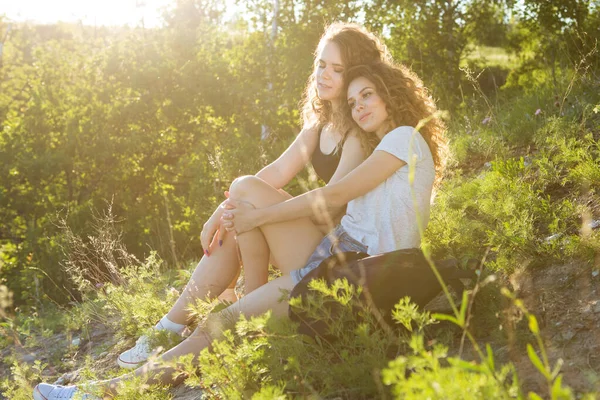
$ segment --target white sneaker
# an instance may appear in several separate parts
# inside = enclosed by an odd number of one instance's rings
[[[77,399],[86,400],[100,400],[99,397],[89,394],[81,393],[76,386],[63,386],[43,383],[39,383],[34,389],[33,394],[33,400],[63,400],[74,399],[77,394]]]
[[[162,347],[156,348],[152,348],[150,342],[150,337],[147,335],[142,335],[137,341],[134,347],[131,348],[120,354],[117,360],[118,365],[123,368],[130,369],[134,369],[147,362],[150,357],[158,355],[162,351]],[[168,334],[176,334],[179,340],[181,339],[186,329],[186,325],[176,323],[169,320],[167,316],[165,316],[152,328],[156,331],[163,332],[168,332]],[[173,338],[168,338],[169,342]],[[170,343],[170,345],[174,345],[176,343]]]
[[[149,339],[147,335],[142,335],[136,342],[135,346],[127,350],[120,354],[117,360],[118,365],[123,368],[130,369],[134,369],[145,363],[151,356],[158,354],[158,349],[151,349],[149,343]]]

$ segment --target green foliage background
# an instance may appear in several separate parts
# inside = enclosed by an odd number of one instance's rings
[[[441,109],[447,110],[451,154],[448,172],[436,196],[423,246],[436,258],[456,257],[463,266],[480,259],[502,279],[516,270],[578,260],[575,266],[590,265],[600,252],[600,230],[588,227],[592,219],[600,219],[600,84],[598,47],[600,8],[599,0],[446,0],[367,0],[363,1],[279,0],[276,36],[272,36],[273,2],[265,0],[238,1],[242,14],[226,20],[222,2],[211,0],[175,0],[166,8],[162,28],[106,28],[64,24],[48,25],[16,24],[0,16],[0,205],[0,347],[10,349],[0,367],[1,394],[16,399],[29,399],[33,384],[81,367],[82,380],[104,378],[121,372],[102,368],[166,312],[188,279],[190,262],[201,256],[199,234],[204,221],[222,199],[222,193],[236,176],[255,172],[279,155],[300,129],[299,100],[312,67],[313,51],[327,22],[358,21],[382,37],[396,60],[411,66],[431,89]],[[443,342],[454,334],[447,324],[431,332],[423,329],[434,321],[405,299],[396,305],[394,318],[412,332],[384,330],[369,311],[361,309],[359,322],[348,306],[331,326],[341,339],[333,344],[298,336],[294,325],[265,316],[240,321],[200,358],[200,374],[189,357],[177,366],[189,373],[188,386],[202,389],[207,398],[376,398],[526,398],[513,365],[496,363],[491,346],[480,349],[473,335],[506,335],[496,329],[503,299],[488,286],[478,295],[479,319],[468,328],[466,299],[455,316],[433,316],[458,326],[479,353],[479,363],[453,356]],[[548,384],[539,394],[555,399],[576,397],[562,382],[561,361],[549,360],[536,319],[506,288],[503,293],[529,324],[525,337],[528,357]],[[356,292],[343,281],[331,288],[314,281],[317,295],[309,311],[321,315],[324,298],[347,305]],[[72,344],[72,335],[93,342],[92,328],[105,326],[109,339],[88,349]],[[135,380],[122,389],[119,399],[138,399],[141,383]],[[143,398],[173,398],[168,390],[154,387]],[[21,360],[24,349],[40,356],[32,366]],[[295,194],[302,190],[304,175],[285,188]],[[213,304],[198,305],[197,316],[205,317]],[[263,126],[268,127],[269,137],[261,140]],[[527,398],[541,398],[531,391]]]
[[[272,2],[257,0],[239,3],[245,14],[226,21],[222,3],[208,0],[177,0],[164,12],[164,25],[157,29],[15,24],[0,16],[0,36],[4,41],[0,78],[0,282],[13,293],[14,305],[42,305],[49,301],[63,303],[80,296],[64,270],[64,224],[83,239],[94,232],[93,215],[112,206],[126,248],[141,259],[153,249],[172,267],[200,256],[199,235],[203,223],[222,198],[222,192],[237,175],[256,172],[283,151],[300,128],[299,101],[312,65],[312,54],[325,25],[336,20],[361,22],[385,39],[396,60],[411,65],[432,89],[442,109],[450,110],[456,171],[494,160],[493,154],[510,155],[514,147],[534,145],[535,121],[504,122],[494,116],[494,124],[505,124],[503,130],[481,126],[480,148],[465,139],[463,117],[476,124],[486,116],[492,116],[480,96],[494,99],[502,82],[508,105],[517,94],[540,90],[528,99],[536,103],[535,108],[552,105],[554,95],[561,95],[575,68],[598,65],[598,53],[590,53],[598,37],[599,5],[593,0],[500,2],[486,0],[422,1],[349,1],[281,0],[278,8],[276,37],[271,38]],[[487,181],[467,185],[461,191],[471,193],[514,185],[526,196],[539,197],[534,184],[514,180],[524,165],[496,162]],[[531,240],[538,232],[515,216],[515,224],[493,234],[479,221],[465,227],[494,236],[481,246]],[[489,64],[484,56],[472,52],[493,45],[518,62],[492,66],[472,82],[460,68],[467,66],[476,74]],[[463,248],[439,232],[433,245],[439,252],[481,255],[481,249]],[[451,204],[458,191],[440,197],[453,213],[474,209],[465,198],[461,206]],[[505,217],[500,211],[478,203],[480,216],[495,221]],[[270,137],[261,141],[262,125],[269,127]],[[597,138],[590,139],[596,148],[591,160],[597,160]],[[295,180],[288,189],[297,194],[299,185]],[[548,207],[541,198],[539,207]],[[576,64],[584,57],[585,65]]]

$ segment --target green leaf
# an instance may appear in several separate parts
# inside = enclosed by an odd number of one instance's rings
[[[528,318],[530,332],[531,331],[534,335],[538,335],[539,333],[539,326],[537,322],[537,320],[534,315],[529,315]]]
[[[529,392],[528,395],[528,399],[533,400],[544,400],[540,396],[533,392]]]
[[[500,291],[501,291],[501,294],[510,299],[514,299],[515,297],[513,293],[507,288],[506,287],[502,287]]]
[[[466,314],[468,303],[468,295],[467,291],[463,291],[462,296],[461,306],[459,314],[459,320],[461,324],[459,326],[464,327],[466,323]]]
[[[560,398],[562,393],[563,393],[562,386],[562,376],[558,376],[555,380],[552,386],[551,394],[551,398],[554,400]]]
[[[516,307],[517,307],[522,310],[525,311],[525,308],[523,303],[521,299],[516,299],[514,303]]]
[[[570,400],[575,398],[573,394],[571,389],[567,386],[568,387],[562,387],[562,375],[559,375],[553,383],[551,391],[551,400]],[[584,396],[583,399],[590,398],[596,398],[591,394],[590,397]]]
[[[495,370],[495,364],[493,351],[489,343],[486,343],[487,361],[491,371]]]
[[[466,361],[458,358],[449,358],[448,361],[452,366],[458,367],[468,371],[483,373],[488,372],[482,366],[473,362]]]
[[[529,358],[534,365],[546,378],[550,380],[551,379],[550,374],[544,366],[542,362],[536,353],[532,345],[528,343],[527,346],[527,351]]]
[[[461,326],[458,320],[453,316],[447,314],[435,313],[431,316],[435,319],[441,321],[445,321],[443,320],[449,321],[459,326]]]

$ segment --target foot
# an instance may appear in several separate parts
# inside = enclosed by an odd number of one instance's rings
[[[63,386],[43,383],[39,383],[34,389],[33,394],[33,400],[66,400],[75,398],[85,400],[100,400],[100,398],[92,395],[83,393],[75,386]]]
[[[123,368],[130,369],[134,369],[147,362],[150,357],[158,355],[162,351],[163,347],[158,346],[156,341],[157,339],[165,346],[169,348],[177,344],[181,339],[185,331],[186,325],[175,323],[169,320],[165,315],[153,328],[154,331],[148,335],[141,336],[133,347],[120,354],[117,360],[118,365]]]
[[[149,341],[149,337],[143,334],[136,342],[135,346],[120,354],[117,360],[118,365],[123,368],[130,369],[134,369],[147,362],[150,357],[158,354],[157,349],[151,349]]]

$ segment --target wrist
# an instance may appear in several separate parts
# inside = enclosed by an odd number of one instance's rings
[[[255,209],[255,217],[256,227],[258,227],[268,223],[268,214],[264,212],[264,209]]]

